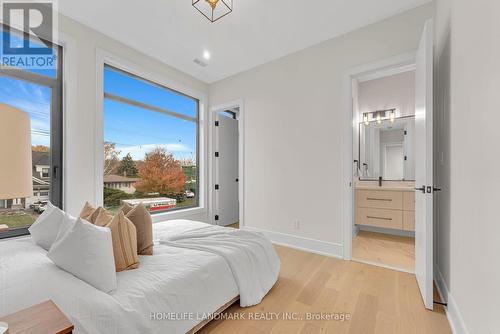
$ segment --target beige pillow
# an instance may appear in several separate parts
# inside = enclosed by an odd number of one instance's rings
[[[148,211],[142,203],[137,205],[132,209],[125,215],[135,226],[137,233],[137,251],[139,255],[153,255],[153,242],[152,221],[151,217]]]
[[[124,203],[121,208],[121,209],[124,213],[125,215],[129,213],[129,212],[135,207],[127,203]]]
[[[94,225],[102,227],[104,227],[110,223],[114,216],[104,209],[105,210],[100,210],[100,211],[96,218],[94,222]]]
[[[137,238],[136,229],[133,223],[125,217],[123,212],[121,210],[109,223],[107,226],[111,231],[114,257],[115,261],[116,272],[138,268],[139,264],[139,260],[137,252]],[[101,212],[100,216],[105,217]]]
[[[79,216],[79,217],[88,221],[93,213],[94,213],[95,209],[89,202],[86,202]]]
[[[102,211],[105,211],[105,209],[99,206],[96,210],[89,202],[86,202],[83,209],[82,210],[79,217],[86,220],[91,223],[94,224],[97,217]]]

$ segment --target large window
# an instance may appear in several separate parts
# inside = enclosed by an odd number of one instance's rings
[[[115,211],[125,202],[134,205],[143,202],[151,213],[156,213],[198,206],[198,116],[199,104],[198,100],[110,66],[106,65],[104,71],[104,205],[108,210]]]
[[[27,229],[46,208],[47,201],[51,201],[56,206],[62,207],[62,72],[62,48],[52,44],[53,51],[57,61],[57,69],[27,69],[7,67],[0,65],[0,103],[7,104],[16,108],[28,114],[30,119],[31,149],[32,159],[31,163],[33,192],[31,196],[20,198],[0,198],[0,225],[7,225],[9,230],[0,232],[0,238],[22,235],[28,233]],[[0,31],[2,35],[9,34],[11,39],[14,43],[22,43],[23,35],[0,24]],[[8,172],[9,162],[1,159],[0,172],[4,173]],[[16,142],[5,142],[0,145],[16,145]]]

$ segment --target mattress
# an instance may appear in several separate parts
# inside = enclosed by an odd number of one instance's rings
[[[238,295],[238,289],[228,264],[222,257],[206,252],[161,245],[157,241],[165,235],[173,235],[205,227],[205,223],[183,220],[175,220],[154,224],[154,236],[155,244],[153,256],[140,256],[140,265],[138,269],[117,273],[117,290],[110,295],[98,290],[81,280],[55,266],[46,256],[46,251],[32,242],[31,237],[0,242],[0,317],[49,299],[53,300],[75,325],[75,333],[99,334],[128,333],[186,333],[211,314]]]

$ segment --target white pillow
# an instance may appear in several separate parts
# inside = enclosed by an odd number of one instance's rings
[[[77,218],[72,216],[67,213],[65,213],[65,214],[60,225],[58,233],[54,242],[53,245],[55,244],[64,237],[67,233],[67,232],[73,228],[75,223],[77,220]]]
[[[109,293],[116,289],[117,285],[111,233],[110,228],[96,226],[82,219],[78,218],[71,229],[59,240],[53,246],[47,254],[47,255],[57,266],[98,289],[104,292]]]
[[[34,242],[46,250],[49,250],[51,246],[54,242],[59,231],[60,226],[64,217],[65,213],[61,210],[53,205],[52,203],[48,202],[45,210],[31,226],[28,230],[30,233]]]

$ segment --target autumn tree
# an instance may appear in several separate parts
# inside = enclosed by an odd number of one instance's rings
[[[177,195],[183,192],[186,179],[181,167],[180,162],[174,158],[172,154],[167,152],[164,148],[159,147],[145,155],[144,163],[139,168],[139,176],[141,180],[134,185],[137,191],[144,193],[151,193],[155,192],[167,195]]]
[[[119,157],[120,151],[116,149],[116,144],[111,142],[105,142],[104,145],[104,175],[114,174],[112,173],[116,171],[116,170],[119,165]]]
[[[35,145],[37,146],[32,146],[32,151],[39,152],[49,152],[49,150],[50,150],[48,146],[42,145]]]
[[[135,163],[130,154],[131,153],[127,153],[127,155],[121,160],[120,165],[118,168],[118,172],[120,175],[131,176],[137,176],[138,170]]]

